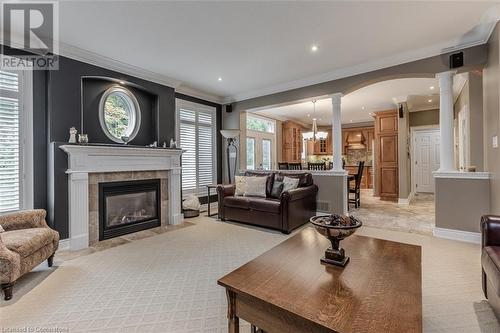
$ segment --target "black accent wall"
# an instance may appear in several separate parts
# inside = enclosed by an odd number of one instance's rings
[[[222,105],[181,94],[176,94],[173,88],[90,64],[59,56],[59,71],[33,71],[34,125],[34,197],[35,208],[47,209],[49,225],[59,231],[61,240],[69,237],[68,198],[67,171],[67,155],[59,147],[67,142],[69,135],[69,128],[74,126],[80,132],[88,133],[90,143],[113,143],[102,131],[98,118],[98,107],[100,98],[105,90],[121,81],[125,81],[124,86],[131,90],[138,100],[141,110],[141,129],[131,145],[146,145],[156,141],[161,144],[175,137],[175,97],[217,107],[217,131],[221,128],[222,114]],[[221,181],[221,136],[217,134],[218,167],[218,181]],[[3,47],[3,54],[15,56],[21,54],[21,51]],[[207,198],[199,198],[204,202]]]

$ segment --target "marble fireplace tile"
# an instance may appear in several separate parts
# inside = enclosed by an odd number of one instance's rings
[[[98,201],[98,188],[99,188],[98,184],[92,184],[90,185],[89,186],[89,211],[97,211],[99,206]]]

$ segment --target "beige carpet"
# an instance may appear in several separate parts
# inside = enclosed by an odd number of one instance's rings
[[[224,290],[215,283],[218,278],[284,240],[287,236],[273,232],[220,222],[204,217],[189,220],[195,225],[154,236],[58,263],[59,267],[42,273],[37,280],[33,276],[20,282],[21,288],[12,301],[2,303],[0,310],[0,325],[4,330],[8,328],[40,327],[72,332],[226,332],[226,302]],[[479,247],[475,245],[438,239],[430,236],[363,227],[358,233],[365,235],[421,245],[423,249],[423,298],[424,332],[500,332],[500,327],[482,295],[480,281]],[[249,324],[243,324],[242,332],[249,332]]]

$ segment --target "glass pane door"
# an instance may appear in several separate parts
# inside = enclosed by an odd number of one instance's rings
[[[271,140],[267,139],[263,139],[262,142],[262,168],[265,170],[269,170],[271,169],[272,161],[271,149],[272,144]]]
[[[255,138],[247,137],[246,141],[247,151],[247,159],[246,157],[247,163],[247,169],[252,170],[256,169],[255,168]]]

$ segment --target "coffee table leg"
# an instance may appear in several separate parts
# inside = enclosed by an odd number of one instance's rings
[[[239,319],[236,315],[235,310],[235,302],[236,294],[232,291],[226,289],[226,293],[228,302],[228,332],[231,333],[239,333]]]

